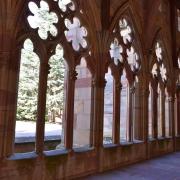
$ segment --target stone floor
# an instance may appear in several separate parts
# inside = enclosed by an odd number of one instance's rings
[[[107,172],[100,174],[95,175],[84,178],[82,179],[85,180],[180,180],[180,153],[175,153],[154,159],[141,163],[133,165],[119,169],[112,171]]]

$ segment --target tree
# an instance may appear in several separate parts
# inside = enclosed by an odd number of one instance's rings
[[[27,39],[24,44],[24,48],[22,49],[21,62],[20,70],[19,85],[18,95],[17,112],[17,120],[31,120],[35,121],[37,114],[37,99],[38,95],[39,73],[39,58],[36,53],[33,52],[33,45],[31,40]],[[56,116],[60,117],[62,111],[64,107],[64,81],[65,67],[64,63],[65,63],[63,56],[63,50],[61,46],[57,44],[55,56],[54,54],[49,60],[50,70],[50,74],[48,75],[47,90],[47,100],[46,107],[48,115],[51,115],[47,119],[54,122]]]
[[[39,63],[39,58],[36,53],[33,52],[34,49],[32,41],[28,38],[24,43],[24,47],[21,52],[21,63],[20,67],[19,84],[18,93],[17,112],[17,119],[20,120],[36,120],[37,110],[37,98],[38,94],[39,74],[39,67],[40,61]]]
[[[63,50],[61,46],[59,45],[57,45],[56,50],[56,54],[51,57],[49,61],[49,64],[51,68],[50,73],[48,77],[47,99],[47,101],[46,106],[49,117],[49,120],[55,122],[55,117],[62,118],[62,112],[64,108],[64,95],[65,85],[64,87],[65,79],[64,81],[65,75],[65,62],[63,56]]]

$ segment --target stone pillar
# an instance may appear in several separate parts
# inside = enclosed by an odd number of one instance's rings
[[[45,63],[41,63],[40,66],[40,72],[39,83],[39,87],[40,87],[38,91],[38,110],[37,118],[36,133],[36,151],[37,153],[42,155],[43,154],[44,146],[44,137],[45,121],[46,107],[46,97],[47,81],[49,69],[48,60],[46,60]]]
[[[116,83],[115,81],[115,90],[114,99],[113,99],[115,106],[113,107],[115,107],[113,115],[113,141],[114,144],[119,144],[120,142],[120,105],[121,97],[120,99],[121,95],[120,97],[122,87],[119,81],[119,79]]]
[[[153,129],[154,134],[153,135],[153,136],[156,140],[158,136],[158,127],[157,118],[158,120],[157,115],[158,115],[157,112],[157,101],[158,95],[156,90],[154,88],[153,91],[153,95],[152,102],[153,106],[152,115]]]
[[[134,86],[130,87],[129,88],[129,93],[128,95],[129,97],[128,108],[129,106],[128,111],[128,142],[132,142],[133,140],[133,111],[134,99],[135,101],[134,96],[135,90]]]
[[[6,147],[5,148],[7,137],[5,134],[6,134],[7,124],[6,118],[8,109],[7,106],[7,97],[9,93],[8,90],[8,72],[9,74],[8,66],[8,62],[10,54],[10,52],[5,52],[1,51],[0,54],[0,89],[0,103],[1,101],[0,108],[0,160],[5,155]]]
[[[23,29],[25,25],[21,18],[23,18],[22,15],[25,0],[20,1],[14,0],[10,0],[6,1],[0,1],[1,20],[0,23],[0,40],[1,38],[0,45],[0,103],[1,101],[0,108],[0,158],[9,156],[13,153],[14,141],[15,129],[16,109],[17,89],[18,69],[20,57],[20,49],[18,46],[17,39],[21,37],[16,35]]]
[[[73,144],[73,129],[74,111],[74,96],[75,82],[77,78],[77,73],[76,71],[72,69],[73,70],[69,70],[67,74],[67,81],[68,83],[66,92],[67,96],[66,101],[67,102],[65,110],[65,118],[66,120],[64,126],[66,127],[64,128],[65,134],[65,139],[64,137],[65,143],[65,148],[71,150],[72,150]]]
[[[148,110],[148,102],[149,92],[149,88],[145,89],[147,88],[143,88],[139,93],[141,94],[140,97],[140,101],[141,105],[140,110],[141,111],[139,117],[141,120],[140,127],[139,125],[140,133],[141,140],[145,141],[147,144],[149,136],[148,132],[149,128]]]
[[[177,134],[179,137],[180,133],[180,83],[178,86],[177,84],[176,97],[176,107],[177,113],[176,111],[177,115]]]
[[[175,98],[172,96],[168,98],[169,115],[168,120],[169,118],[169,135],[173,137],[174,141],[175,141],[174,137],[175,139],[175,130],[176,132],[175,127],[175,115],[174,117],[175,109],[174,108]]]
[[[165,124],[165,91],[164,87],[161,91],[161,97],[160,95],[161,101],[160,100],[161,104],[161,113],[160,111],[161,115],[162,129],[162,137],[165,137],[166,133],[165,132],[166,125]]]
[[[5,41],[6,39],[6,44],[4,41],[4,49],[0,49],[1,50],[0,55],[1,56],[0,63],[1,63],[0,74],[1,79],[0,82],[0,89],[1,93],[0,98],[1,105],[0,114],[0,126],[2,127],[0,131],[0,156],[2,157],[6,157],[12,155],[14,147],[15,126],[16,118],[16,103],[17,99],[18,73],[20,57],[20,48],[16,46],[9,47],[10,43],[7,42],[11,42],[15,44],[16,44],[16,40],[7,32],[7,35],[5,32],[4,37]]]
[[[103,146],[103,127],[104,107],[104,90],[106,83],[105,79],[103,78],[93,79],[94,98],[94,103],[93,107],[94,119],[93,132],[94,130],[93,137],[93,143],[94,147],[98,147],[99,148]]]
[[[140,87],[140,80],[139,82],[135,82],[135,88],[134,97],[133,112],[134,112],[133,115],[133,123],[134,139],[137,140],[143,140],[144,135],[143,128],[144,127],[143,122],[143,108],[146,108],[146,106],[141,105],[146,102],[142,102],[144,101],[144,95],[143,88]]]

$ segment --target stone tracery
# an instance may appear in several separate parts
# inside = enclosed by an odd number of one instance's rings
[[[119,44],[118,39],[115,38],[113,43],[111,43],[110,50],[110,55],[113,60],[114,58],[114,64],[117,65],[118,65],[119,62],[123,62],[123,58],[121,54],[123,51],[123,49],[121,45]]]
[[[82,48],[86,48],[87,46],[87,42],[85,38],[86,36],[87,38],[87,31],[85,27],[81,26],[80,21],[78,18],[74,17],[73,19],[73,23],[68,19],[65,20],[65,24],[67,29],[69,30],[65,31],[66,38],[68,42],[72,42],[72,46],[75,51],[78,51],[80,49],[80,45]]]
[[[131,26],[128,22],[126,18],[121,18],[119,21],[119,25],[117,26],[116,27],[113,32],[116,38],[114,40],[111,44],[110,47],[110,55],[113,60],[114,58],[114,64],[117,65],[118,65],[118,61],[122,63],[124,62],[122,61],[127,61],[129,65],[132,72],[139,71],[140,69],[140,59],[139,55],[137,51],[134,47],[135,46],[134,43],[136,44],[137,43],[133,35],[135,32],[132,31],[132,27]],[[119,38],[119,34],[120,36],[122,38]],[[129,47],[126,46],[129,44]],[[127,59],[125,56],[126,53]],[[120,42],[122,43],[119,43]]]
[[[31,28],[36,29],[38,28],[38,32],[39,36],[43,39],[47,39],[48,37],[48,31],[52,36],[56,36],[58,34],[57,29],[57,28],[53,25],[58,23],[58,19],[57,14],[53,12],[49,12],[49,7],[48,3],[44,1],[40,1],[40,8],[38,7],[36,3],[32,2],[29,3],[29,8],[33,15],[28,16],[28,18],[27,19],[31,27]]]

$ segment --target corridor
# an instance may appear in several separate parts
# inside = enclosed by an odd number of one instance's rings
[[[180,153],[172,153],[174,154],[167,155],[154,159],[144,162],[136,164],[116,170],[88,177],[83,179],[84,180],[180,180]]]

